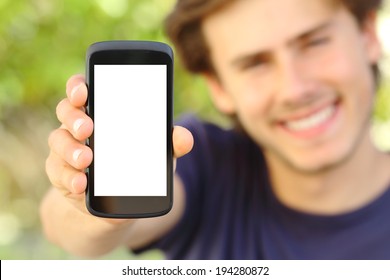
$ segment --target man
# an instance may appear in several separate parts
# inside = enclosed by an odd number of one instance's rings
[[[176,127],[173,134],[174,153],[178,159],[174,188],[175,196],[173,210],[164,217],[135,220],[112,220],[93,217],[85,209],[84,192],[87,180],[82,170],[90,164],[93,153],[81,142],[92,133],[93,124],[81,109],[88,94],[82,76],[72,76],[67,85],[67,97],[57,106],[57,115],[62,124],[49,138],[51,153],[47,160],[47,173],[54,186],[42,202],[41,215],[46,234],[54,242],[73,253],[88,256],[101,255],[120,245],[125,245],[136,251],[160,247],[169,258],[212,259],[390,259],[390,223],[386,215],[390,210],[390,156],[375,149],[369,137],[369,127],[378,75],[377,66],[381,53],[375,26],[379,1],[317,0],[249,0],[222,1],[180,0],[167,21],[168,32],[188,68],[205,76],[215,107],[236,120],[241,130],[224,130],[192,118],[183,120],[182,125],[188,128]]]

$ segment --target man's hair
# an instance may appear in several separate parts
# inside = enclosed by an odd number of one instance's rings
[[[168,16],[165,23],[166,32],[176,49],[184,65],[190,72],[197,73],[203,72],[216,74],[213,67],[210,56],[208,47],[203,34],[201,25],[204,18],[221,8],[238,0],[178,0],[173,10]],[[382,4],[382,0],[323,0],[326,1],[332,1],[343,5],[350,10],[360,25],[362,24],[370,12],[378,10]],[[378,65],[372,65],[375,78],[378,82],[379,76]]]

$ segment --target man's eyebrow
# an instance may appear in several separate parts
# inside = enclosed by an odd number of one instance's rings
[[[327,21],[327,22],[320,24],[320,25],[313,28],[300,34],[290,41],[294,41],[306,39],[317,33],[322,31],[325,30],[330,27],[333,23],[332,21]]]
[[[246,65],[252,61],[257,60],[266,60],[270,58],[271,56],[271,52],[267,50],[263,50],[265,51],[257,51],[255,52],[242,55],[232,60],[231,65],[236,68],[242,68]]]
[[[251,53],[245,54],[244,54],[232,60],[231,65],[235,67],[241,68],[242,66],[255,59],[264,60],[268,59],[271,55],[271,50],[262,50]],[[321,24],[309,30],[303,32],[295,36],[291,39],[290,39],[288,43],[289,45],[299,41],[301,41],[309,38],[315,34],[324,30],[325,30],[331,26],[333,22],[332,21],[328,21],[326,22]]]

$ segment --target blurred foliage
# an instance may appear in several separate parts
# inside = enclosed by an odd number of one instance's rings
[[[65,82],[72,74],[84,72],[85,51],[90,44],[97,41],[126,39],[143,40],[155,40],[169,43],[163,33],[162,22],[164,17],[173,5],[174,0],[96,0],[92,1],[68,0],[0,0],[0,198],[0,259],[62,259],[75,258],[50,243],[42,236],[38,213],[39,203],[49,184],[44,171],[45,159],[48,153],[47,142],[48,133],[59,124],[55,118],[55,109],[57,102],[65,96]],[[175,72],[175,114],[186,111],[191,111],[219,122],[225,121],[212,107],[204,84],[200,77],[188,75],[177,62]],[[384,86],[379,92],[375,115],[375,126],[383,137],[379,137],[384,145],[388,145],[389,121],[390,116],[388,87]],[[135,257],[122,247],[104,258],[111,259],[123,259]],[[155,251],[146,253],[135,258],[162,258],[161,254]]]
[[[173,0],[148,0],[144,1],[130,0],[100,0],[92,1],[66,0],[36,0],[22,1],[0,0],[0,64],[2,68],[0,78],[0,118],[4,118],[8,111],[23,104],[31,108],[54,107],[60,98],[64,97],[64,84],[71,74],[84,72],[84,60],[86,48],[95,41],[126,39],[168,41],[163,33],[162,21],[174,2]],[[176,73],[177,82],[176,87],[182,89],[194,84],[189,77],[181,79],[183,71],[179,66]],[[194,97],[197,105],[201,101]]]

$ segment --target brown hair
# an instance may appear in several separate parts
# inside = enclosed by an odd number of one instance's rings
[[[196,73],[205,72],[214,73],[213,65],[210,59],[209,51],[203,35],[201,25],[203,18],[211,14],[221,8],[238,0],[178,0],[173,10],[168,16],[165,23],[166,32],[169,37],[175,46],[178,53],[185,67],[191,72]],[[370,12],[379,9],[383,0],[332,0],[339,2],[350,10],[355,17],[360,25]],[[373,65],[373,71],[376,79],[378,80],[379,72],[377,65]]]

